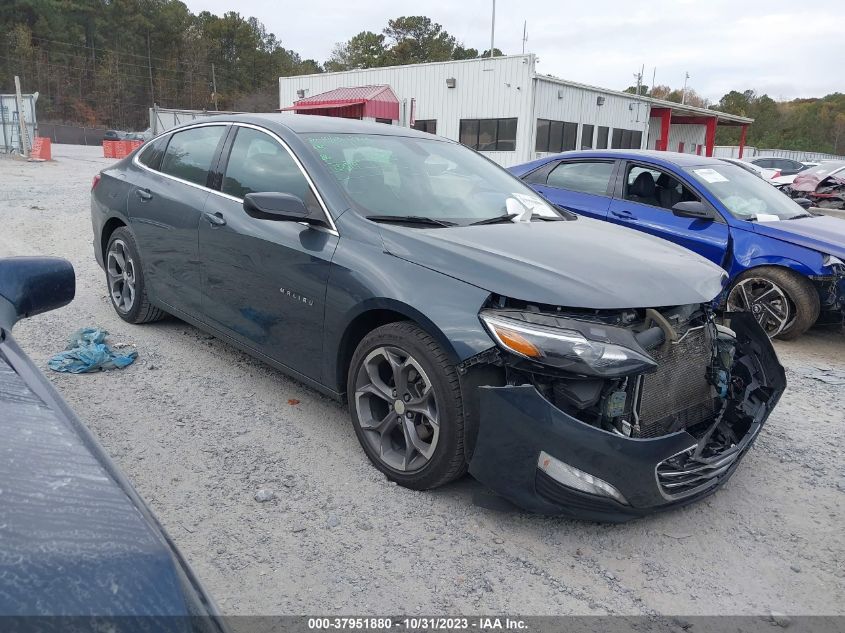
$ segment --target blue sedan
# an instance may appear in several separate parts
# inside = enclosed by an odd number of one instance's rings
[[[722,266],[729,273],[730,282],[719,301],[727,310],[751,311],[770,336],[793,340],[821,318],[841,320],[845,298],[845,221],[811,213],[769,184],[733,164],[701,156],[654,151],[604,150],[559,153],[509,169],[557,207],[655,235],[683,246]]]

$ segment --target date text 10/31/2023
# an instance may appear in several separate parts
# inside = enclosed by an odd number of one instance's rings
[[[358,630],[381,631],[397,630],[412,631],[422,630],[429,631],[435,630],[442,631],[474,630],[483,631],[508,630],[523,631],[528,628],[524,620],[506,617],[433,617],[420,616],[395,618],[383,617],[320,617],[308,618],[307,627],[311,630]]]

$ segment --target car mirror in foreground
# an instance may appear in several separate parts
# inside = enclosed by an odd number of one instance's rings
[[[810,208],[813,204],[811,200],[807,198],[801,197],[803,198],[797,198],[793,200],[793,201],[805,210]]]
[[[683,201],[676,204],[672,207],[672,212],[675,216],[687,218],[713,221],[715,218],[714,212],[700,201]]]
[[[67,305],[75,297],[75,276],[73,267],[70,262],[62,258],[50,257],[13,257],[0,259],[0,324],[10,327],[18,320]]]
[[[246,195],[243,202],[243,208],[248,214],[261,219],[302,222],[321,225],[325,224],[322,218],[312,217],[310,212],[301,198],[287,193],[270,192],[252,193]]]

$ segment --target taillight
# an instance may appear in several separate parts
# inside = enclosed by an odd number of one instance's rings
[[[96,174],[93,178],[91,189],[92,191],[96,188],[99,183],[101,179],[101,175],[100,174]]]

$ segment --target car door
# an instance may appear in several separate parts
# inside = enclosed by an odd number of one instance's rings
[[[198,254],[198,229],[201,216],[209,190],[207,186],[211,165],[215,161],[227,129],[225,123],[193,127],[160,138],[149,146],[135,158],[136,173],[134,185],[129,194],[127,210],[132,231],[140,250],[145,282],[155,298],[171,307],[192,315],[201,315],[201,269]]]
[[[611,200],[612,178],[617,161],[596,159],[574,159],[568,160],[554,161],[529,174],[525,180],[541,195],[556,206],[570,210],[582,215],[599,219],[606,219]]]
[[[615,194],[610,204],[609,218],[612,222],[666,239],[689,249],[720,265],[726,262],[730,235],[728,225],[714,209],[717,220],[693,219],[675,216],[671,209],[677,202],[697,200],[709,205],[688,183],[677,174],[650,164],[628,161],[621,166],[618,172]]]
[[[333,255],[338,242],[337,231],[295,222],[257,217],[244,210],[243,201],[245,194],[261,192],[280,192],[299,196],[313,214],[329,216],[298,160],[280,138],[258,127],[235,124],[221,160],[219,191],[210,195],[206,203],[199,229],[199,252],[203,267],[203,312],[210,324],[225,331],[243,344],[312,379],[320,379],[323,323],[326,287]]]

